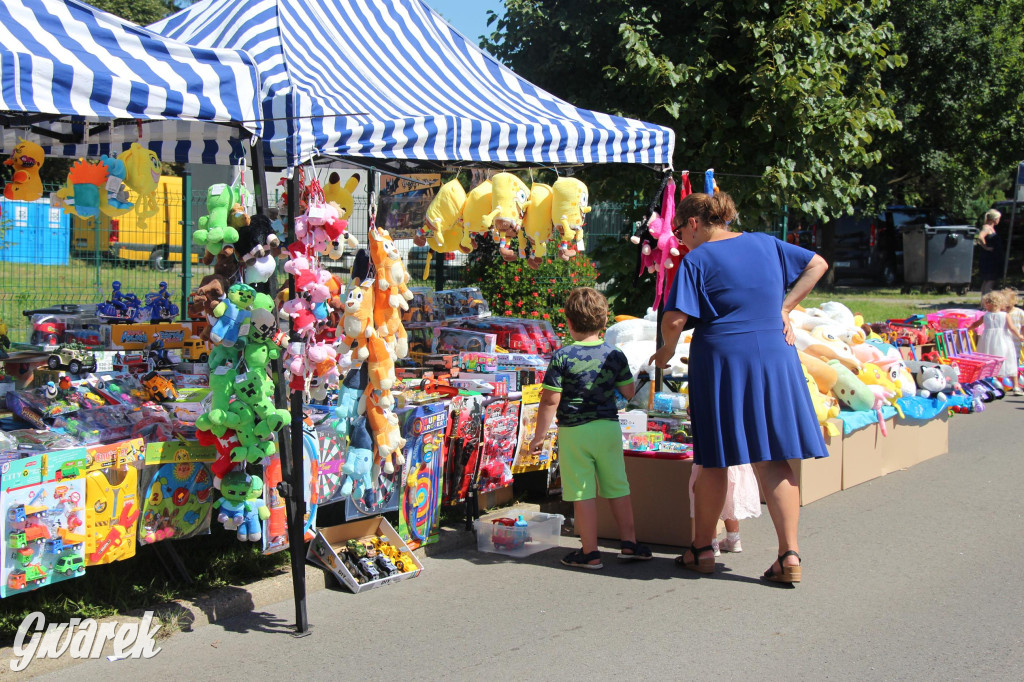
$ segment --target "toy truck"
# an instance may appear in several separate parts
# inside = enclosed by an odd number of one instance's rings
[[[9,540],[8,544],[11,549],[20,549],[26,547],[29,542],[33,542],[41,540],[50,539],[51,535],[48,527],[43,525],[31,525],[22,530],[9,533]]]
[[[170,380],[154,371],[151,371],[142,377],[142,384],[148,392],[151,399],[157,402],[168,402],[178,400],[178,393],[174,385]]]
[[[206,342],[196,337],[185,340],[183,344],[182,355],[183,360],[187,362],[197,362],[204,363],[208,361],[209,355],[209,350]]]
[[[9,574],[8,581],[8,588],[12,590],[18,590],[23,589],[30,584],[34,584],[45,581],[47,577],[46,572],[37,564],[28,564],[23,571],[16,569]]]
[[[77,375],[83,372],[96,372],[97,362],[95,356],[84,346],[76,342],[70,342],[60,346],[47,358],[47,365],[51,370],[66,369],[72,374]]]

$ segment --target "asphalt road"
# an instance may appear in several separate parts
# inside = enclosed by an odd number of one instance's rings
[[[716,577],[695,577],[674,568],[668,548],[651,562],[621,565],[609,554],[603,571],[587,572],[560,567],[561,548],[516,561],[468,550],[428,559],[421,578],[359,595],[326,589],[311,596],[312,635],[298,640],[289,635],[294,609],[289,601],[250,615],[166,639],[161,653],[150,661],[90,662],[54,674],[52,679],[110,680],[112,674],[137,679],[341,679],[379,680],[442,679],[742,679],[775,680],[811,679],[1024,680],[1024,494],[1024,462],[1020,448],[1024,399],[1006,399],[978,415],[954,417],[950,423],[950,453],[813,503],[802,511],[804,582],[794,589],[766,586],[757,577],[771,563],[775,540],[767,514],[742,526],[743,554],[722,556]]]

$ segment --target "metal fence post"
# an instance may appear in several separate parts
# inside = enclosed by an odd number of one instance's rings
[[[192,219],[191,212],[192,208],[191,195],[191,172],[187,167],[182,174],[182,219],[181,223],[182,235],[182,280],[181,303],[180,307],[182,320],[188,320],[187,305],[189,296],[191,292],[191,268],[192,246]]]

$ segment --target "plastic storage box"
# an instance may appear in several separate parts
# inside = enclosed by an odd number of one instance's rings
[[[479,551],[499,553],[515,557],[525,557],[560,545],[561,530],[564,520],[563,515],[527,511],[520,514],[516,513],[478,519],[475,523]],[[525,525],[515,525],[521,518]]]

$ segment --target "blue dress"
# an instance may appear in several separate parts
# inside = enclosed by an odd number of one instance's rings
[[[814,253],[761,233],[743,233],[730,239],[704,243],[683,258],[665,308],[688,314],[687,328],[694,328],[689,357],[689,407],[694,438],[694,462],[703,466],[718,468],[762,461],[827,457],[827,452],[795,347],[785,343],[781,313],[785,292],[797,280]]]

